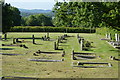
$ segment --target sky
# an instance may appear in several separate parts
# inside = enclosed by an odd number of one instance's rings
[[[53,7],[56,1],[57,0],[5,0],[5,3],[9,3],[13,6],[18,8],[27,9],[41,9],[48,10],[52,10]],[[61,1],[63,0],[59,0],[57,1]]]

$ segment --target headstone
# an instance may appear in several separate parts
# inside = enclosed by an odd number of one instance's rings
[[[16,42],[18,42],[18,38],[16,38]]]
[[[47,38],[49,38],[49,33],[47,33]]]
[[[108,39],[112,40],[111,39],[111,34],[109,32],[108,37]]]
[[[83,50],[83,39],[81,39],[81,50]]]
[[[120,37],[118,33],[118,42],[120,42]]]
[[[65,51],[63,51],[62,57],[66,56],[65,55]]]
[[[17,43],[14,41],[17,39],[13,38],[13,44]]]
[[[54,42],[54,50],[56,50],[56,46],[57,48],[56,43],[56,42]]]
[[[77,38],[80,38],[79,34],[77,34]]]
[[[75,60],[74,53],[74,49],[72,52],[72,59]]]
[[[116,33],[115,35],[115,39],[118,43],[120,41],[120,37],[119,34]]]
[[[33,44],[35,44],[35,39],[33,34],[32,36],[33,40]]]
[[[108,38],[108,34],[106,32],[106,38]]]
[[[7,40],[7,33],[4,34],[4,39]]]
[[[110,57],[111,60],[115,60],[115,57],[111,56]]]

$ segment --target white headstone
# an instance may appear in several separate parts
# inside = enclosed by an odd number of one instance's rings
[[[106,32],[106,38],[108,38],[108,34]]]
[[[120,42],[120,37],[118,33],[118,42]]]
[[[81,39],[81,50],[83,50],[83,39]]]
[[[115,36],[115,40],[118,41],[118,34],[116,32]]]
[[[112,40],[111,39],[111,34],[109,32],[108,37],[108,39]]]

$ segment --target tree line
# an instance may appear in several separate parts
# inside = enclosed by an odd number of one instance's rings
[[[48,17],[43,14],[38,14],[34,15],[31,15],[27,17],[22,17],[21,21],[21,25],[24,26],[53,26],[52,23],[52,18]]]
[[[54,6],[53,11],[55,14],[55,18],[53,19],[53,23],[55,26],[59,26],[74,27],[111,27],[117,29],[119,29],[120,25],[120,2],[57,2]]]
[[[31,15],[27,17],[22,17],[20,14],[20,12],[18,8],[14,7],[7,3],[2,2],[2,32],[5,33],[9,31],[11,27],[18,26],[53,26],[52,22],[52,18],[44,15],[45,14],[41,14]]]

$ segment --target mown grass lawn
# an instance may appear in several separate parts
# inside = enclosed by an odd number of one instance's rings
[[[43,55],[40,55],[36,57],[32,54],[38,50],[45,51],[56,51],[60,52],[63,50],[54,50],[54,43],[57,39],[59,35],[60,36],[64,34],[65,33],[50,33],[50,39],[51,37],[52,41],[45,41],[38,39],[34,40],[36,41],[36,44],[32,44],[32,40],[28,39],[24,40],[29,42],[23,43],[24,44],[29,48],[27,49],[20,47],[16,47],[2,46],[3,49],[6,48],[4,49],[8,48],[8,50],[2,50],[2,53],[10,53],[21,54],[25,54],[23,55],[12,56],[4,55],[2,57],[2,76],[13,76],[28,77],[47,78],[118,78],[118,61],[110,60],[109,57],[111,56],[115,56],[117,59],[119,54],[118,50],[109,45],[106,41],[100,39],[105,37],[100,35],[94,34],[80,33],[79,35],[83,37],[86,40],[93,42],[92,44],[93,48],[92,47],[90,51],[82,51],[80,50],[80,46],[77,39],[77,33],[66,33],[69,35],[75,37],[68,37],[66,43],[60,43],[60,48],[62,48],[64,49],[66,53],[65,58],[64,56],[65,61],[61,62],[36,62],[28,61],[28,59],[32,58],[36,58],[43,57]],[[106,68],[81,68],[73,67],[71,66],[72,62],[77,62],[76,60],[72,60],[71,58],[71,54],[72,50],[79,52],[89,52],[96,53],[96,55],[101,57],[101,59],[97,58],[98,59],[84,60],[79,60],[77,61],[86,62],[107,62],[112,64],[112,67]],[[37,37],[41,37],[45,35],[46,33],[14,33],[10,32],[12,33],[8,33],[8,40],[6,41],[2,41],[2,43],[7,44],[8,44],[12,43],[12,38],[26,38],[30,37],[34,34],[36,38]],[[61,55],[48,55],[54,59],[62,59]],[[44,56],[46,56],[45,54]]]

